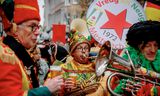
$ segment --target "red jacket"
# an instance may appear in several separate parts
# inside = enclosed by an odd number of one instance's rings
[[[47,87],[44,87],[32,89],[32,86],[28,76],[26,73],[25,66],[24,68],[23,64],[15,54],[7,45],[3,44],[1,38],[0,40],[0,72],[1,70],[0,79],[0,96],[51,96],[51,94]]]

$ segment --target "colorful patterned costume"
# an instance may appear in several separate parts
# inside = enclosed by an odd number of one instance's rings
[[[77,79],[76,84],[77,82],[77,88],[79,87],[81,89],[81,93],[79,90],[79,94],[81,94],[82,96],[86,95],[84,96],[105,96],[106,94],[106,86],[105,81],[106,83],[106,78],[101,78],[101,79],[97,81],[96,79],[91,80],[91,82],[87,82],[95,76],[95,72],[94,63],[84,64],[80,64],[77,62],[73,60],[69,60],[69,63],[67,60],[67,63],[61,65],[63,72],[63,74],[64,78],[68,78],[70,73],[76,73],[77,75]],[[90,88],[88,87],[85,86],[87,86],[89,86],[90,84]],[[85,87],[87,88],[85,90]],[[92,88],[93,86],[93,90]],[[88,91],[87,89],[88,88]],[[85,91],[82,91],[83,90]]]

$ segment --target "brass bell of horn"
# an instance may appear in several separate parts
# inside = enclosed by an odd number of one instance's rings
[[[106,41],[102,46],[98,54],[96,61],[96,74],[97,76],[101,76],[106,70],[109,70],[116,71],[112,69],[114,68],[108,68],[107,66],[113,62],[116,62],[121,65],[125,67],[133,72],[133,74],[135,73],[135,69],[133,64],[130,58],[129,53],[127,53],[127,54],[129,58],[129,60],[127,60],[123,58],[116,54],[116,52],[114,52],[112,48],[111,41]],[[118,71],[120,70],[115,70]],[[127,50],[126,52],[128,52]]]
[[[101,48],[96,59],[96,74],[97,76],[101,76],[104,72],[105,71],[107,66],[109,62],[109,60],[111,57],[111,51],[112,49],[110,41],[108,41],[104,43]]]

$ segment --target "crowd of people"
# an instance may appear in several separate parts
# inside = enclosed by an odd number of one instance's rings
[[[8,2],[4,1],[1,4],[0,11],[0,15],[2,19],[3,26],[6,36],[0,37],[0,70],[3,72],[0,75],[0,92],[1,96],[108,96],[113,95],[108,91],[108,87],[106,83],[108,76],[104,72],[101,76],[97,76],[96,71],[96,59],[102,46],[95,41],[94,42],[89,40],[82,34],[77,31],[71,32],[70,38],[68,43],[69,45],[69,50],[62,46],[55,43],[49,38],[44,38],[41,42],[37,43],[37,38],[40,33],[38,29],[40,20],[39,11],[37,0],[16,0]],[[126,36],[127,46],[124,50],[127,50],[129,54],[123,53],[121,57],[127,60],[131,59],[135,69],[134,70],[133,76],[140,76],[144,78],[154,82],[140,81],[141,80],[136,81],[132,78],[128,77],[116,77],[112,85],[114,85],[113,91],[117,94],[126,96],[130,95],[143,96],[160,96],[160,86],[159,82],[160,76],[160,54],[159,50],[160,42],[160,35],[159,30],[160,26],[160,22],[148,20],[149,21],[141,21],[134,24],[130,27]],[[13,8],[13,10],[7,10],[4,7],[7,2],[10,7],[8,8]],[[138,83],[142,83],[138,87],[134,84]],[[135,82],[131,84],[127,80]],[[59,69],[59,73],[55,72]]]

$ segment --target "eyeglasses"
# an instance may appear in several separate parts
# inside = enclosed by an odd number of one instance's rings
[[[30,26],[31,31],[34,32],[40,29],[40,25],[28,25],[29,28]]]
[[[25,24],[21,24],[20,26],[24,26],[30,29],[31,32],[35,32],[40,29],[40,25],[34,24],[34,23],[29,25]]]
[[[85,51],[89,51],[89,47],[85,46],[87,47],[80,47],[82,46],[78,47],[77,46],[76,50],[83,51],[84,50]]]

